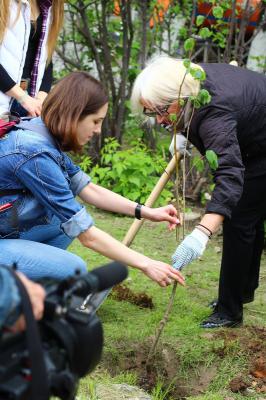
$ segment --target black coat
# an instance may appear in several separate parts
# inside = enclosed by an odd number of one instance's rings
[[[208,203],[206,211],[223,215],[230,218],[233,208],[237,205],[242,193],[244,180],[266,174],[266,76],[252,71],[225,64],[200,64],[206,72],[206,79],[203,85],[213,97],[208,105],[196,110],[192,119],[189,131],[189,139],[201,153],[205,154],[206,150],[212,150],[218,155],[218,167],[214,174],[215,188],[213,192],[211,201]]]

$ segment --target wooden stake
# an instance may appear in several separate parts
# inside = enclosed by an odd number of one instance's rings
[[[175,171],[176,161],[179,162],[182,156],[177,152],[172,158],[168,164],[164,172],[158,181],[145,203],[146,206],[152,207],[160,195],[162,191],[166,185],[174,171]],[[143,219],[141,220],[135,219],[123,240],[123,244],[129,247],[140,229],[144,221]]]

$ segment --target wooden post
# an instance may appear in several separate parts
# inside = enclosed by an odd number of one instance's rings
[[[179,162],[182,156],[177,152],[172,158],[168,164],[164,172],[155,186],[145,203],[146,206],[152,207],[155,202],[158,198],[166,185],[175,169],[176,161]],[[137,234],[142,225],[144,221],[143,219],[141,220],[135,219],[128,231],[122,243],[129,247]]]

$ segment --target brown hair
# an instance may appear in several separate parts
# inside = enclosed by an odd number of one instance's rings
[[[79,145],[77,138],[77,124],[88,115],[96,113],[103,106],[108,102],[108,97],[101,83],[87,73],[82,72],[73,72],[59,81],[50,92],[44,102],[41,115],[42,119],[52,135],[57,139],[63,151],[79,151],[83,147]]]
[[[57,39],[61,28],[63,24],[64,12],[64,0],[53,0],[52,5],[52,15],[49,33],[47,43],[47,54],[48,56],[47,63],[49,63],[52,57],[53,52],[55,48]],[[10,14],[10,4],[11,0],[2,0],[0,10],[0,43],[2,43],[5,33],[7,27],[9,22]],[[18,17],[21,10],[21,0],[18,0],[18,6],[19,4],[18,13]]]

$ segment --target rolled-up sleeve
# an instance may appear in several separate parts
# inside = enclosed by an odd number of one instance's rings
[[[79,172],[72,177],[71,178],[71,184],[70,182],[71,189],[74,194],[74,195],[78,195],[82,190],[84,187],[88,185],[91,181],[91,179],[87,174],[80,170]]]
[[[61,228],[69,237],[74,238],[91,227],[94,223],[92,218],[83,205],[82,205],[75,199],[75,195],[71,188],[71,179],[77,175],[75,184],[76,188],[80,187],[87,182],[86,178],[78,171],[71,177],[67,174],[65,175],[61,167],[49,153],[40,153],[30,158],[20,165],[15,174],[25,186],[29,189],[32,194],[45,209],[58,217],[61,222]]]
[[[64,153],[64,158],[66,169],[71,181],[70,183],[71,189],[75,196],[79,194],[84,187],[88,185],[91,181],[91,180],[90,176],[83,172],[78,166],[74,164],[70,158],[65,154]]]
[[[216,154],[218,158],[218,167],[213,173],[215,186],[211,199],[206,208],[206,212],[216,213],[224,216],[230,218],[233,209],[237,204],[242,194],[244,178],[244,168],[237,136],[237,123],[233,116],[228,113],[214,110],[205,117],[199,128],[199,135],[203,143],[206,150],[213,150]]]
[[[64,223],[62,223],[61,227],[65,233],[65,234],[71,238],[73,238],[77,237],[80,233],[84,232],[91,227],[94,223],[93,219],[91,217],[86,211],[84,207],[74,215],[69,220]]]

